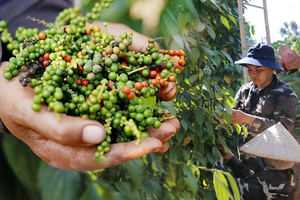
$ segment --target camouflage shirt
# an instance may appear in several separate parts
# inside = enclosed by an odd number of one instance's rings
[[[258,93],[258,101],[251,112],[250,107],[250,102],[252,95],[254,95],[255,84],[252,82],[247,83],[240,88],[235,96],[236,108],[246,113],[254,115],[255,117],[253,124],[250,126],[248,128],[249,133],[253,133],[257,134],[265,130],[275,124],[280,122],[290,131],[292,130],[296,116],[297,112],[297,104],[298,100],[297,96],[290,86],[285,83],[277,78],[278,77],[273,73],[273,81],[264,89]]]
[[[228,161],[226,165],[231,169],[237,181],[240,191],[241,195],[241,199],[250,200],[262,200],[266,199],[279,200],[300,200],[300,181],[298,175],[294,173],[293,169],[279,170],[265,170],[260,172],[256,174],[252,171],[246,168],[244,164],[234,156]]]

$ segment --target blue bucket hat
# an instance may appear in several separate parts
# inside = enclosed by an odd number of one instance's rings
[[[239,64],[245,67],[247,67],[248,64],[270,68],[277,70],[283,71],[283,70],[276,61],[275,57],[274,50],[273,48],[267,45],[262,43],[258,43],[251,46],[248,51],[246,57],[245,57],[240,60],[235,62],[235,64]]]

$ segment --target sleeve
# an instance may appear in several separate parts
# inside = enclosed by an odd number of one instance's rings
[[[235,156],[233,156],[227,163],[226,165],[231,169],[233,173],[236,178],[247,178],[254,174],[255,173],[251,170],[247,169],[245,165]]]
[[[213,164],[213,168],[224,171],[225,173],[226,171],[226,170],[222,162],[218,160],[219,161],[217,161]]]
[[[267,183],[267,182],[263,180],[267,180],[267,179],[263,173],[264,172],[260,173],[258,177],[252,170],[246,169],[246,167],[238,158],[234,156],[234,157],[230,159],[227,163],[227,165],[232,171],[236,179],[238,186],[239,187],[242,199],[248,200],[252,199],[266,199],[266,196],[264,192],[264,188],[268,188]]]
[[[283,93],[277,98],[276,105],[274,112],[274,118],[272,119],[265,118],[256,116],[255,117],[253,124],[250,126],[250,130],[257,132],[261,132],[265,130],[275,124],[279,122],[281,122],[289,132],[293,129],[295,120],[297,115],[297,104],[298,102],[296,94],[291,90],[289,90]]]
[[[243,104],[242,99],[242,91],[241,93],[242,89],[242,86],[237,92],[234,99],[235,100],[235,104],[236,104],[234,107],[234,109],[240,109],[244,106],[241,105]]]

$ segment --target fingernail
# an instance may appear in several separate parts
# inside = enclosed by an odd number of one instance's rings
[[[89,125],[87,127],[86,125],[83,129],[82,139],[84,143],[95,144],[97,144],[101,142],[105,139],[106,135],[105,131],[101,126]]]

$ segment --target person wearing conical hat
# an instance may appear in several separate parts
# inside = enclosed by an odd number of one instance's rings
[[[296,51],[291,49],[287,46],[286,45],[282,45],[279,49],[279,56],[275,54],[276,60],[278,63],[284,71],[283,71],[277,74],[278,78],[288,84],[294,91],[297,95],[299,99],[300,96],[300,70],[299,72],[300,64],[300,54]],[[294,128],[292,129],[291,133],[298,142],[300,145],[300,104],[298,104],[297,109],[297,116],[294,124]],[[300,163],[298,163],[293,166],[294,171],[300,174]]]
[[[300,146],[294,138],[289,132],[281,123],[277,123],[261,133],[240,147],[240,151],[256,156],[261,157],[264,165],[264,170],[258,173],[248,169],[246,167],[230,150],[225,151],[222,145],[218,145],[217,147],[221,155],[221,159],[214,164],[215,168],[226,171],[222,161],[223,158],[227,160],[226,165],[231,169],[234,176],[240,189],[241,199],[250,200],[266,200],[264,199],[280,200],[284,199],[289,200],[300,200],[300,181],[298,176],[291,167],[292,167],[294,163],[300,163]]]
[[[272,47],[262,43],[251,45],[245,57],[235,62],[235,63],[247,68],[249,76],[252,80],[248,83],[242,85],[235,95],[235,105],[232,110],[232,114],[231,123],[244,124],[247,128],[248,132],[248,136],[241,134],[239,140],[239,147],[255,136],[259,134],[276,123],[281,122],[288,131],[292,131],[297,113],[297,108],[298,98],[292,88],[282,81],[278,79],[277,75],[275,74],[275,70],[281,71],[283,70],[276,61],[274,50]],[[256,172],[263,170],[258,158],[242,153],[240,155],[245,165]]]

